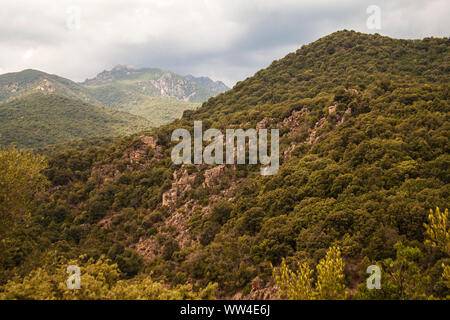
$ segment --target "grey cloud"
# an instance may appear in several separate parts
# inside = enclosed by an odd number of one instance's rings
[[[375,32],[366,28],[367,6],[373,4],[379,5],[382,11],[382,29],[374,31],[393,37],[420,38],[427,36],[447,36],[450,29],[448,1],[442,0],[421,1],[417,0],[378,1],[354,0],[333,1],[317,0],[305,1],[283,0],[195,0],[105,1],[99,0],[57,1],[19,1],[3,4],[0,14],[0,72],[15,71],[27,68],[34,68],[68,77],[75,80],[83,80],[117,64],[132,64],[138,67],[159,67],[183,74],[206,75],[232,85],[301,46],[329,33],[346,28],[364,32]],[[80,28],[72,31],[67,28],[68,8],[75,5],[81,8]]]

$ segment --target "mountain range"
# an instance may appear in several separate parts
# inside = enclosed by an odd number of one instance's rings
[[[208,78],[183,77],[172,72],[158,69],[136,69],[130,66],[118,65],[110,71],[104,71],[92,79],[88,79],[82,83],[77,83],[65,78],[30,69],[19,72],[0,75],[0,113],[9,115],[1,118],[0,137],[0,144],[7,144],[14,140],[19,146],[31,147],[66,141],[75,138],[110,135],[122,135],[140,131],[144,128],[155,127],[181,117],[184,110],[193,110],[209,98],[229,89],[221,82],[215,82]],[[71,116],[69,105],[73,112],[83,116],[74,119],[80,128],[73,134],[62,134],[60,127],[53,127],[57,123],[64,127]],[[50,111],[49,107],[58,101],[65,101],[56,112],[60,117],[58,122],[45,122]],[[103,112],[102,123],[116,123],[119,117],[123,124],[108,128],[100,126],[97,132],[92,124],[98,120],[98,115]],[[120,112],[110,112],[109,108]],[[51,95],[44,99],[43,95]],[[36,130],[36,126],[42,129]]]
[[[118,65],[111,70],[102,72],[92,79],[86,79],[82,84],[88,86],[89,89],[93,89],[94,95],[96,90],[99,87],[115,84],[119,84],[138,93],[153,96],[158,96],[180,100],[188,102],[200,103],[205,101],[211,97],[230,89],[221,81],[214,81],[207,77],[181,76],[173,72],[154,68],[149,68],[137,69],[131,66],[123,65]]]

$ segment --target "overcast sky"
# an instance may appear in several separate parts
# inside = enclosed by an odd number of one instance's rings
[[[128,64],[138,67],[155,67],[171,70],[181,74],[205,75],[231,86],[292,51],[323,36],[338,30],[349,29],[367,33],[378,33],[398,38],[448,37],[450,28],[450,1],[446,0],[338,0],[331,1],[319,0],[124,0],[27,0],[2,1],[0,12],[0,74],[31,68],[60,75],[76,81],[81,81],[118,64]],[[381,30],[369,29],[366,22],[370,15],[366,10],[371,4],[380,7]]]

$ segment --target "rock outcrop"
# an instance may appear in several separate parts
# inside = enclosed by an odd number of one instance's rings
[[[220,176],[224,173],[225,167],[224,163],[223,164],[204,171],[204,181],[202,184],[203,188],[210,188],[220,183]]]
[[[310,114],[310,110],[304,107],[300,110],[294,110],[289,117],[285,118],[282,122],[277,125],[277,127],[281,129],[282,128],[286,127],[290,128],[290,132],[292,132],[299,128],[302,125],[304,117]]]
[[[174,182],[172,183],[172,187],[162,195],[162,205],[168,207],[172,207],[176,205],[177,200],[183,196],[186,192],[192,189],[192,185],[194,182],[196,174],[189,175],[186,169],[182,168],[173,173],[173,178]]]

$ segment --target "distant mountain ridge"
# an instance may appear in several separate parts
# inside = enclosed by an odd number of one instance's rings
[[[170,122],[181,117],[183,111],[196,109],[203,102],[229,89],[220,81],[214,81],[206,77],[197,78],[192,76],[184,77],[173,72],[154,68],[147,68],[137,69],[131,66],[119,65],[110,70],[99,73],[95,78],[85,80],[81,84],[62,77],[31,69],[27,69],[19,72],[0,75],[0,103],[36,92],[45,92],[58,94],[69,98],[126,112],[143,117],[150,121],[152,126],[156,127]]]
[[[129,85],[133,84],[136,90],[147,95],[178,99],[184,101],[198,103],[206,101],[209,98],[230,89],[222,81],[214,81],[207,77],[181,76],[171,71],[167,71],[156,68],[144,68],[138,69],[129,65],[118,65],[109,71],[105,70],[92,79],[86,79],[82,84],[88,86],[100,86],[118,82]]]
[[[190,75],[184,76],[189,80],[194,82],[200,86],[207,88],[217,93],[222,93],[231,89],[227,86],[221,81],[215,81],[211,79],[208,77],[197,77]]]
[[[32,69],[27,69],[19,72],[9,73],[0,75],[0,102],[25,95],[35,92],[43,92],[56,93],[71,98],[77,99],[85,102],[98,103],[83,86],[71,80],[55,75]]]

